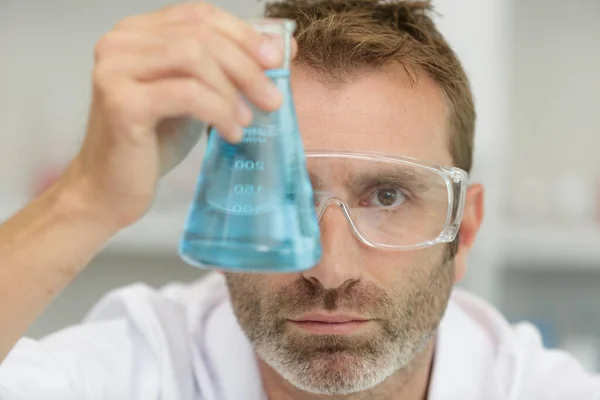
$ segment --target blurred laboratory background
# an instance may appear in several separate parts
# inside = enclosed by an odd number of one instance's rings
[[[530,320],[540,328],[546,345],[571,350],[591,371],[600,371],[600,157],[600,23],[600,1],[592,0],[555,1],[551,0],[434,0],[439,26],[459,54],[471,78],[479,115],[473,180],[487,185],[486,220],[469,264],[468,274],[462,285],[492,302],[512,321]],[[94,46],[99,37],[125,16],[147,12],[170,3],[166,0],[1,0],[0,5],[0,221],[8,217],[53,180],[80,145],[84,133],[91,92],[90,81]],[[177,255],[177,244],[203,154],[203,142],[181,166],[164,179],[153,210],[141,221],[115,238],[28,332],[35,338],[80,320],[99,297],[111,289],[141,281],[157,287],[171,281],[188,281],[200,278],[204,272],[184,264]],[[214,0],[215,4],[244,18],[260,14],[260,0]]]

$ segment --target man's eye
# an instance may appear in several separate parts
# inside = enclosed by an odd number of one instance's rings
[[[366,201],[367,204],[361,204],[365,206],[388,207],[396,207],[402,205],[406,199],[404,195],[400,190],[392,188],[383,188],[375,191],[371,193]]]

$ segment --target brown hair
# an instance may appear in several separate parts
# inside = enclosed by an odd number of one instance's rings
[[[295,36],[298,42],[298,54],[294,63],[308,66],[329,83],[342,83],[368,68],[380,68],[392,62],[399,62],[409,74],[414,83],[420,73],[428,74],[440,87],[446,98],[449,116],[450,150],[456,166],[470,172],[471,168],[476,114],[469,82],[458,58],[437,29],[428,12],[432,11],[430,1],[392,0],[284,0],[265,4],[265,17],[288,18],[297,22]]]

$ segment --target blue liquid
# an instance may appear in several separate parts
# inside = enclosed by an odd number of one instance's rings
[[[274,113],[267,113],[255,108],[253,124],[245,129],[243,142],[234,145],[225,141],[214,131],[210,132],[206,155],[198,181],[195,195],[180,244],[180,255],[185,262],[195,266],[246,272],[294,272],[307,270],[317,264],[321,257],[320,233],[313,201],[313,192],[306,168],[304,154],[291,92],[288,70],[273,70],[266,73],[284,95],[284,105]]]

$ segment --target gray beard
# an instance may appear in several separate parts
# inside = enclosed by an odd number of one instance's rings
[[[260,298],[260,288],[248,283],[243,275],[226,274],[234,310],[242,327],[259,357],[269,366],[295,387],[310,393],[325,395],[346,395],[372,389],[394,374],[408,367],[415,358],[431,340],[445,311],[453,284],[453,260],[448,260],[437,267],[428,266],[410,278],[405,292],[389,295],[378,288],[364,285],[360,283],[346,289],[323,290],[313,287],[302,278],[279,291],[266,301]],[[291,330],[282,312],[293,310],[298,313],[317,308],[332,310],[336,309],[371,312],[378,326],[370,330],[368,337],[361,336],[323,335],[302,335]]]
[[[403,341],[401,345],[394,341],[378,338],[362,348],[349,348],[343,351],[339,343],[330,347],[324,345],[320,351],[307,351],[289,344],[283,345],[275,345],[267,339],[260,339],[254,342],[254,348],[260,358],[292,385],[306,392],[322,395],[346,395],[370,390],[410,364],[415,357],[430,342],[433,332],[424,332],[415,340]]]

